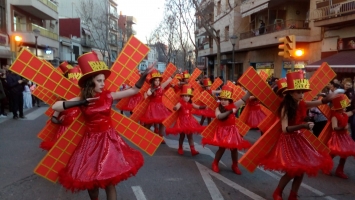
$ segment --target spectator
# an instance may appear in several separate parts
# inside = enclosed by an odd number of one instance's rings
[[[6,117],[6,115],[4,115],[4,106],[5,108],[4,102],[6,102],[2,100],[6,99],[6,96],[5,91],[2,84],[2,81],[0,81],[0,109],[1,107],[0,113],[0,117]],[[0,74],[0,76],[2,72],[1,70]]]
[[[32,100],[31,93],[29,85],[30,84],[27,80],[25,81],[24,82],[24,89],[22,93],[23,93],[23,107],[24,109],[31,108],[32,108]]]
[[[264,34],[265,30],[265,22],[264,24],[263,20],[260,20],[259,34]]]
[[[24,118],[25,118],[23,112],[23,87],[22,83],[25,81],[20,76],[10,71],[9,72],[7,75],[6,80],[8,84],[10,93],[10,100],[12,103],[12,107],[11,109],[13,113],[13,119]],[[19,113],[19,114],[17,113],[18,111]]]
[[[36,107],[40,107],[40,101],[35,95],[31,95],[32,97],[32,104],[34,108],[35,106],[36,105],[38,106]],[[31,94],[33,93],[36,88],[36,84],[32,82],[31,81],[30,88]]]

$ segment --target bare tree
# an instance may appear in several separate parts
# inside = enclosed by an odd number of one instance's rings
[[[110,27],[109,18],[109,2],[105,1],[98,3],[95,2],[95,0],[80,0],[80,6],[77,10],[81,19],[82,23],[88,27],[91,32],[91,40],[96,48],[98,48],[104,59],[105,60],[107,52],[108,58],[108,64],[110,63],[111,59],[110,39],[109,34]]]

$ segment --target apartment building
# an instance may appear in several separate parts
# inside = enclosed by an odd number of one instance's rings
[[[101,60],[104,60],[110,67],[117,57],[119,52],[119,43],[118,38],[120,38],[118,24],[118,11],[117,13],[118,0],[92,0],[88,1],[82,0],[83,1],[71,0],[61,0],[59,7],[59,14],[60,18],[69,23],[69,21],[75,21],[76,27],[67,26],[63,24],[61,28],[66,29],[66,33],[72,28],[76,29],[76,34],[68,35],[69,34],[62,35],[62,41],[66,41],[71,40],[72,53],[75,58],[79,55],[92,50],[96,52]],[[95,13],[91,16],[84,16],[85,10]],[[71,52],[65,47],[63,47],[63,55],[67,55],[67,52]],[[87,20],[92,20],[95,22],[90,24]],[[73,43],[78,44],[78,48],[74,46]],[[76,23],[78,19],[80,23]],[[85,17],[88,17],[86,20]]]
[[[12,53],[10,47],[10,41],[7,32],[7,22],[6,9],[7,5],[5,0],[0,0],[0,66],[1,66],[12,63],[11,62],[12,57]]]
[[[11,39],[12,51],[12,62],[14,59],[18,52],[22,48],[28,48],[33,54],[37,54],[37,56],[50,62],[54,65],[58,65],[59,61],[59,40],[58,33],[59,29],[58,20],[58,7],[56,1],[46,0],[8,0],[6,3],[6,7],[7,31]],[[20,38],[20,41],[15,41],[14,37]]]
[[[278,51],[279,39],[288,35],[296,35],[297,48],[302,48],[305,52],[304,56],[295,59],[295,69],[302,70],[306,69],[307,64],[315,62],[328,55],[330,51],[337,48],[338,40],[333,38],[337,35],[342,38],[346,38],[351,42],[351,37],[354,33],[354,27],[349,26],[353,19],[351,12],[350,6],[342,8],[347,15],[337,20],[344,22],[342,30],[330,30],[328,25],[324,25],[324,16],[322,20],[314,18],[315,13],[319,13],[320,8],[316,0],[292,0],[286,1],[280,0],[213,0],[211,1],[202,1],[201,6],[205,13],[209,13],[210,19],[213,23],[214,28],[218,30],[220,34],[221,56],[221,66],[216,66],[216,44],[201,26],[198,26],[196,37],[196,41],[199,48],[198,54],[201,61],[204,56],[208,74],[221,75],[225,74],[226,79],[237,79],[249,66],[253,66],[257,71],[263,70],[271,76],[273,73],[275,77],[284,77],[287,71],[291,69],[291,60],[278,56]],[[228,37],[236,34],[238,38],[235,45],[235,55],[233,59],[232,45]],[[226,15],[228,8],[228,1],[230,5],[235,6],[232,12]],[[234,60],[234,74],[231,73]],[[333,47],[329,50],[329,44]],[[331,21],[335,20],[327,18]]]
[[[120,50],[119,51],[121,50],[127,41],[132,35],[136,35],[136,31],[133,26],[133,25],[137,24],[137,21],[135,17],[131,16],[123,15],[121,10],[120,13],[118,20],[118,24],[120,33],[119,36],[120,36],[119,41],[119,46]]]

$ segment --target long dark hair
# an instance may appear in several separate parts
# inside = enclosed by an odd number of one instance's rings
[[[292,120],[296,117],[296,113],[298,108],[298,104],[297,103],[290,94],[291,93],[287,93],[284,97],[283,101],[282,101],[280,106],[278,110],[279,116],[282,118],[286,116],[287,116],[288,120]],[[284,109],[284,111],[282,114],[282,109]]]
[[[155,87],[155,83],[154,85],[155,79],[159,79],[157,76],[156,78],[152,78],[150,81],[151,90],[152,89],[156,88]],[[158,86],[158,88],[161,84],[161,81]]]
[[[225,107],[221,104],[219,104],[219,107],[218,107],[221,113],[223,113],[227,111]],[[229,99],[228,100],[230,104],[233,103],[233,100]]]
[[[85,84],[83,88],[81,90],[81,98],[84,99],[90,98],[94,97],[94,92],[95,84],[93,79],[95,78],[93,77],[92,77],[85,80]]]

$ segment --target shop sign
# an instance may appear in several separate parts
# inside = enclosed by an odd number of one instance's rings
[[[305,68],[305,67],[307,64],[307,62],[305,61],[295,61],[295,64],[294,69],[301,69]],[[292,63],[288,61],[287,61],[283,63],[284,69],[292,69]]]
[[[270,62],[271,63],[256,63],[256,69],[274,69],[274,64]]]

